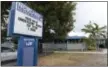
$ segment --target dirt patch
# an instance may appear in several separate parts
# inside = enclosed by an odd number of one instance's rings
[[[106,63],[107,61],[106,62],[104,58],[108,58],[106,57],[102,56],[99,54],[100,55],[92,54],[81,54],[75,53],[77,54],[73,53],[75,54],[69,53],[71,54],[67,53],[55,53],[45,56],[41,57],[43,56],[39,57],[38,66],[82,66],[86,65],[93,66],[102,65],[106,66],[107,65]],[[96,62],[97,59],[98,62]],[[102,62],[103,60],[104,62],[105,63]]]

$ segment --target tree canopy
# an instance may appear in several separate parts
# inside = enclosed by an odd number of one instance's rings
[[[8,10],[10,9],[11,3],[12,2],[2,2],[1,5],[1,42],[5,42],[4,41],[7,35],[7,19],[9,14]]]
[[[46,39],[51,40],[57,38],[64,38],[68,35],[66,34],[71,31],[74,27],[74,25],[73,25],[75,21],[76,20],[72,17],[75,15],[75,11],[74,13],[76,3],[70,2],[65,1],[67,2],[58,2],[60,1],[53,2],[49,1],[51,2],[46,1],[48,2],[44,1],[46,2],[27,2],[28,5],[35,10],[43,15],[44,19],[43,17],[44,21],[44,28],[43,33],[44,31],[43,35],[43,39],[48,40]],[[55,31],[52,33],[51,30]]]
[[[84,39],[85,42],[88,45],[89,49],[95,49],[95,47],[98,47],[96,46],[96,41],[97,39],[106,38],[107,32],[106,32],[106,26],[102,26],[101,28],[97,23],[93,23],[90,21],[90,23],[86,25],[85,25],[85,28],[82,29],[83,32],[85,32],[85,33],[89,33],[89,38],[86,38]],[[94,47],[95,46],[95,47]]]
[[[107,32],[106,30],[107,26],[103,26],[101,27],[96,23],[92,23],[90,20],[90,23],[84,26],[86,27],[82,29],[83,32],[88,33],[90,34],[89,38],[90,37],[94,39],[96,39],[98,37],[102,37],[106,38]]]
[[[30,1],[24,1],[26,2],[22,2],[24,3],[30,7],[34,10],[43,15],[44,19],[43,17],[44,21],[42,22],[44,23],[43,27],[44,25],[43,36],[43,40],[51,40],[57,38],[64,38],[68,35],[66,34],[71,31],[72,29],[73,31],[75,19],[73,18],[75,14],[75,9],[76,3],[72,2],[64,1],[59,2],[61,1],[53,1],[55,2],[51,1],[34,1],[36,2]],[[7,10],[10,10],[11,4],[11,2],[2,2],[2,6],[1,4],[2,10],[1,9],[2,17],[2,24],[3,22],[2,26],[6,27],[6,22],[4,22],[4,18],[8,18],[8,16],[9,14]],[[5,31],[5,34],[2,32],[3,33],[2,36],[3,37],[6,33],[6,29]],[[4,16],[7,15],[7,17]],[[51,32],[52,31],[54,32]]]

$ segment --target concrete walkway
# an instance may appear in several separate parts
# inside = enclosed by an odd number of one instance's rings
[[[107,49],[103,49],[102,52],[102,53],[107,54],[108,49],[107,51]]]
[[[107,54],[107,49],[103,49],[102,51],[54,51],[54,53],[82,53],[95,54]]]

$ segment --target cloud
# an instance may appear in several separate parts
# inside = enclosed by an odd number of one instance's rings
[[[77,2],[76,10],[76,14],[75,19],[76,19],[75,26],[74,32],[75,30],[77,34],[81,34],[84,32],[81,32],[81,29],[84,28],[84,25],[88,24],[90,20],[100,25],[101,26],[107,25],[107,2]],[[74,35],[72,34],[68,33],[70,34],[68,35]],[[85,35],[84,33],[83,35]]]

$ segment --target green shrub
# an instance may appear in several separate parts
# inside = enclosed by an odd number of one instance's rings
[[[94,46],[88,46],[88,50],[96,50],[96,47]]]

